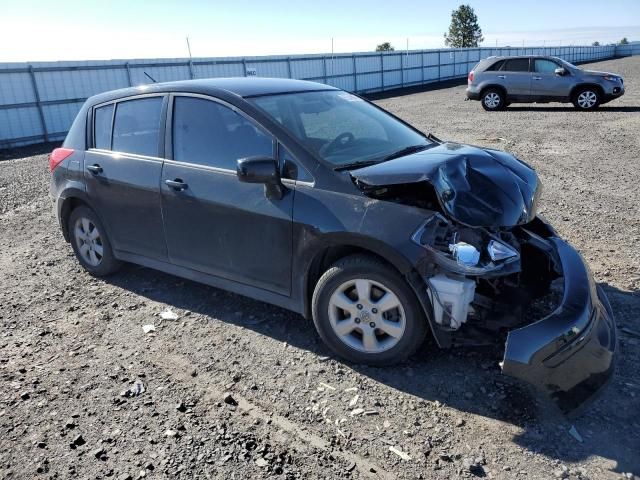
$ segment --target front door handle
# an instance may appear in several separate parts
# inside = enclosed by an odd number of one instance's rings
[[[94,164],[86,167],[88,171],[90,171],[92,174],[97,175],[103,172],[103,168],[99,165],[98,164]]]
[[[504,75],[498,75],[497,78],[504,79],[507,77]]]
[[[542,80],[542,77],[535,76],[534,75],[533,80]]]
[[[178,178],[174,179],[176,180],[165,180],[165,184],[171,188],[177,191],[182,191],[187,189],[188,188],[188,184],[187,184],[182,180]]]

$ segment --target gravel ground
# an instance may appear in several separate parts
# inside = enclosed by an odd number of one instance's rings
[[[580,417],[570,421],[556,414],[526,389],[502,376],[497,365],[501,352],[488,349],[437,350],[429,341],[409,363],[395,368],[377,369],[348,364],[331,357],[308,322],[288,311],[133,265],[108,279],[94,279],[81,270],[56,226],[48,196],[48,174],[45,154],[0,161],[0,477],[5,478],[293,478],[449,478],[483,476],[490,478],[622,478],[625,471],[640,475],[640,323],[640,216],[638,186],[640,182],[640,57],[596,63],[591,68],[614,71],[626,77],[628,94],[590,114],[559,105],[514,105],[504,112],[485,113],[477,102],[464,102],[464,85],[377,100],[392,112],[441,138],[507,149],[536,167],[545,185],[542,211],[564,236],[582,251],[611,300],[620,328],[620,359],[618,373],[602,397]],[[165,321],[158,315],[169,307],[179,318]],[[154,324],[155,332],[144,334],[146,324]]]

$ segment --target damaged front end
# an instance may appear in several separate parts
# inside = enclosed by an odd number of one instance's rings
[[[551,398],[564,413],[574,412],[593,398],[613,375],[616,338],[614,319],[605,294],[595,283],[587,266],[578,252],[561,238],[535,211],[540,189],[539,181],[533,170],[504,152],[487,151],[467,146],[443,149],[440,145],[420,157],[406,157],[404,165],[381,164],[391,175],[382,176],[375,166],[351,173],[355,182],[366,194],[374,197],[421,207],[433,212],[412,236],[412,241],[423,249],[415,268],[425,282],[430,320],[437,341],[441,346],[494,344],[504,340],[503,372],[532,384]],[[451,151],[463,154],[445,158]]]

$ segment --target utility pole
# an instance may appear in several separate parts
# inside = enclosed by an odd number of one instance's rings
[[[189,37],[187,35],[186,37],[186,41],[188,50],[189,57],[191,60],[192,56],[190,45]]]

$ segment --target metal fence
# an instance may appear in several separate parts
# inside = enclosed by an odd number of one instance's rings
[[[108,90],[150,83],[147,74],[159,82],[199,78],[249,76],[273,77],[302,79],[325,83],[350,91],[368,93],[419,85],[464,77],[480,59],[495,55],[554,55],[571,62],[580,62],[640,54],[640,44],[622,46],[578,46],[554,47],[441,49],[386,52],[371,52],[347,54],[175,59],[47,62],[0,64],[0,149],[63,139],[82,103],[88,97]]]

